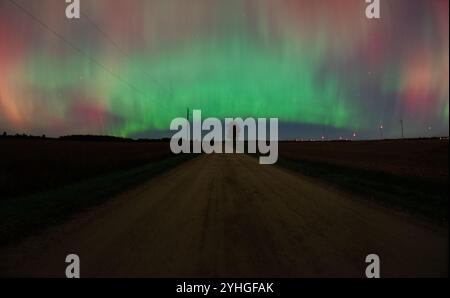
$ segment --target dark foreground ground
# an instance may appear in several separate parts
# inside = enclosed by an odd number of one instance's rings
[[[21,197],[39,192],[43,192],[63,186],[114,172],[124,171],[150,163],[171,157],[170,149],[165,142],[97,141],[81,141],[50,139],[36,139],[0,138],[0,198],[3,200],[8,198]]]
[[[88,208],[98,205],[122,192],[134,187],[154,176],[167,170],[191,158],[190,156],[174,156],[166,142],[97,141],[75,141],[71,140],[0,138],[0,246],[8,243],[17,241],[46,227],[61,223],[71,216]]]
[[[101,207],[82,214],[65,224],[46,231],[21,243],[0,250],[1,276],[64,277],[66,254],[75,253],[81,258],[82,277],[364,277],[366,255],[376,253],[381,257],[382,277],[436,277],[448,275],[448,230],[425,223],[356,198],[275,166],[260,166],[255,158],[245,155],[204,155],[188,162],[117,197]]]
[[[448,225],[449,195],[448,158],[449,143],[447,139],[424,139],[422,140],[398,140],[347,142],[288,142],[280,143],[280,160],[279,165],[327,183],[339,189],[382,204],[391,208],[395,208],[433,221],[444,225]]]
[[[0,150],[5,157],[2,162],[0,184],[9,185],[0,202],[0,276],[64,276],[65,255],[76,252],[81,258],[83,276],[125,276],[151,277],[170,276],[199,277],[265,277],[364,276],[365,256],[372,253],[381,255],[383,276],[448,276],[448,140],[387,141],[383,142],[319,143],[297,142],[280,144],[280,163],[276,166],[260,166],[255,158],[245,155],[219,155],[201,156],[193,160],[191,156],[171,156],[168,143],[101,142],[75,142],[47,140],[2,142]],[[59,183],[47,182],[39,174],[53,178]]]

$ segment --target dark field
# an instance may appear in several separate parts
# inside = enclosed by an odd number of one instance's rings
[[[341,189],[354,192],[370,199],[441,222],[448,222],[448,197],[449,193],[448,168],[448,139],[426,139],[422,140],[396,140],[349,142],[280,142],[280,165],[332,184]]]
[[[17,197],[31,194],[42,191],[46,191],[70,184],[80,182],[87,179],[114,172],[123,171],[152,162],[172,157],[168,144],[164,142],[109,142],[56,140],[34,139],[0,139],[0,198],[4,199],[12,197]]]
[[[437,182],[448,182],[448,154],[449,144],[448,140],[431,139],[429,140],[397,140],[375,141],[347,142],[286,142],[280,143],[280,154],[282,158],[305,161],[325,163],[359,169],[381,172],[403,176],[421,178]]]
[[[86,209],[91,208],[114,196],[146,181],[151,177],[174,167],[192,157],[188,156],[173,156],[167,142],[118,142],[76,141],[41,139],[0,139],[0,245],[19,240],[28,235],[49,226],[62,222],[71,216]]]
[[[17,240],[34,231],[64,220],[69,216],[93,206],[145,182],[151,177],[174,167],[191,158],[191,154],[175,156],[171,153],[168,142],[95,141],[54,140],[50,139],[0,139],[0,244]],[[279,165],[346,192],[350,192],[367,199],[442,223],[448,222],[448,140],[439,140],[406,140],[359,142],[281,142]]]
[[[77,214],[62,224],[37,234],[21,242],[0,248],[0,277],[65,277],[66,255],[73,252],[80,256],[82,277],[122,277],[146,278],[151,277],[222,278],[363,277],[367,265],[364,261],[368,253],[376,253],[382,257],[382,277],[448,277],[448,228],[435,225],[358,198],[348,192],[338,191],[327,183],[329,177],[323,174],[315,180],[277,166],[263,166],[254,158],[245,154],[212,154],[199,156],[151,179],[141,179],[134,173],[95,181],[93,190],[111,192],[111,188],[121,189],[123,181],[131,181],[135,186],[119,195],[106,196],[111,200],[101,206]],[[15,201],[20,208],[0,230],[13,231],[30,219],[20,214],[34,215],[35,227],[57,217],[59,208],[67,211],[67,207],[80,200],[92,203],[91,193],[84,187],[78,187],[51,198],[40,198],[29,201]],[[317,163],[307,170],[322,171],[322,165]],[[377,181],[365,176],[360,182],[367,184]],[[349,179],[348,172],[340,168],[340,176]],[[154,171],[156,166],[152,165],[138,172]],[[42,214],[35,217],[36,210]]]

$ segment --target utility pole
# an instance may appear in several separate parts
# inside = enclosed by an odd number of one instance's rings
[[[400,120],[401,130],[401,136],[403,140],[404,137],[404,132],[403,119]]]
[[[189,130],[187,131],[186,140],[188,142],[190,142],[190,137],[189,137],[191,129],[191,125],[189,125]],[[190,110],[188,106],[187,111],[186,118],[188,122],[189,124],[190,122]]]
[[[381,123],[379,128],[380,132],[380,139],[383,140],[383,126]]]

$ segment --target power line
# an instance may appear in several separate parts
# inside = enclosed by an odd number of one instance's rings
[[[401,137],[404,138],[404,123],[403,119],[400,120],[401,130]]]
[[[81,16],[92,26],[107,40],[111,43],[114,48],[115,48],[125,57],[131,62],[134,62],[132,56],[127,52],[108,34],[95,22],[92,19],[89,15],[82,11],[81,12]],[[155,79],[147,71],[140,67],[138,67],[139,71],[140,71],[147,77],[162,89],[165,89],[165,87],[162,87],[160,83]],[[168,90],[169,94],[172,91]]]
[[[87,53],[82,49],[77,46],[72,42],[56,31],[35,15],[24,7],[13,0],[9,0],[14,6],[18,8],[24,13],[35,21],[48,31],[55,35],[57,37],[80,54],[84,56],[89,60],[117,79],[125,84],[132,89],[141,94],[145,96],[146,94],[138,88],[129,82],[124,79],[119,75],[115,73],[108,68],[103,64]]]

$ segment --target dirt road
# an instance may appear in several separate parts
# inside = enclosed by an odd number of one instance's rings
[[[103,206],[78,216],[66,224],[49,230],[18,245],[0,250],[0,276],[64,276],[66,254],[75,253],[80,256],[82,277],[335,277],[364,277],[365,257],[373,252],[381,257],[381,276],[448,276],[448,231],[412,219],[397,213],[337,191],[293,173],[276,167],[259,165],[256,159],[243,155],[205,155],[188,162],[111,201]]]

